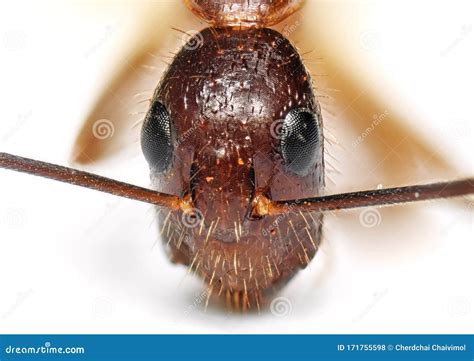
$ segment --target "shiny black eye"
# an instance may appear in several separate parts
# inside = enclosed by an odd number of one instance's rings
[[[319,126],[317,116],[307,109],[303,108],[297,108],[290,111],[285,118],[281,129],[280,142],[280,151],[287,169],[301,176],[307,175],[310,170],[314,167],[317,159],[317,152],[319,145]]]
[[[144,121],[141,133],[141,143],[142,151],[151,169],[158,172],[162,172],[168,169],[171,164],[173,149],[171,130],[171,123],[169,114],[163,104],[158,101],[153,101],[152,105],[147,114]]]

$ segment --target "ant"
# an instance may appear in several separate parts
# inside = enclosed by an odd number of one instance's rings
[[[280,33],[267,27],[280,22],[299,9],[301,1],[292,0],[230,1],[187,0],[185,5],[211,26],[194,35],[176,55],[157,87],[141,128],[141,149],[149,165],[153,189],[146,189],[78,170],[0,152],[0,167],[44,177],[152,204],[169,210],[159,215],[160,228],[168,230],[163,234],[163,242],[169,249],[172,262],[183,264],[202,277],[208,285],[206,305],[212,294],[224,299],[228,306],[236,310],[259,309],[269,296],[280,289],[301,269],[307,266],[320,248],[324,212],[360,207],[379,206],[474,194],[474,178],[437,183],[328,195],[324,195],[325,173],[322,111],[314,93],[312,80],[296,48]]]

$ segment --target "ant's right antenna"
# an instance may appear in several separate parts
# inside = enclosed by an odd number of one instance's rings
[[[253,215],[258,217],[268,215],[275,215],[283,213],[294,213],[316,211],[328,211],[375,206],[380,206],[398,204],[419,201],[462,196],[472,194],[474,194],[474,178],[468,178],[466,179],[429,184],[400,187],[355,192],[316,197],[283,201],[273,201],[262,195],[258,195],[254,200]]]

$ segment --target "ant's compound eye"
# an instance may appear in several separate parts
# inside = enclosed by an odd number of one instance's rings
[[[173,149],[173,145],[171,137],[171,122],[169,114],[164,105],[158,101],[154,100],[145,118],[141,133],[141,143],[142,151],[151,169],[158,172],[162,172],[168,169],[171,164]]]
[[[315,164],[317,159],[317,152],[319,145],[319,126],[317,116],[306,108],[297,108],[292,110],[286,115],[281,129],[280,142],[280,149],[286,168],[292,172],[302,176],[307,175]]]

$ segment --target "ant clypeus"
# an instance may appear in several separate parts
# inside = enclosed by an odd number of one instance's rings
[[[167,230],[162,239],[169,248],[172,261],[186,265],[204,278],[208,285],[208,298],[213,294],[224,297],[229,306],[238,309],[259,308],[267,295],[280,288],[311,261],[319,248],[324,211],[401,203],[474,194],[474,178],[433,184],[409,186],[323,196],[324,178],[323,121],[319,104],[314,95],[311,79],[295,47],[280,33],[266,27],[280,22],[299,8],[301,1],[292,0],[230,1],[187,0],[186,4],[193,12],[212,25],[192,37],[176,56],[157,87],[142,127],[141,146],[150,167],[152,183],[158,191],[146,189],[73,169],[7,154],[0,152],[0,167],[49,178],[152,204],[169,209],[158,218],[162,228]]]

